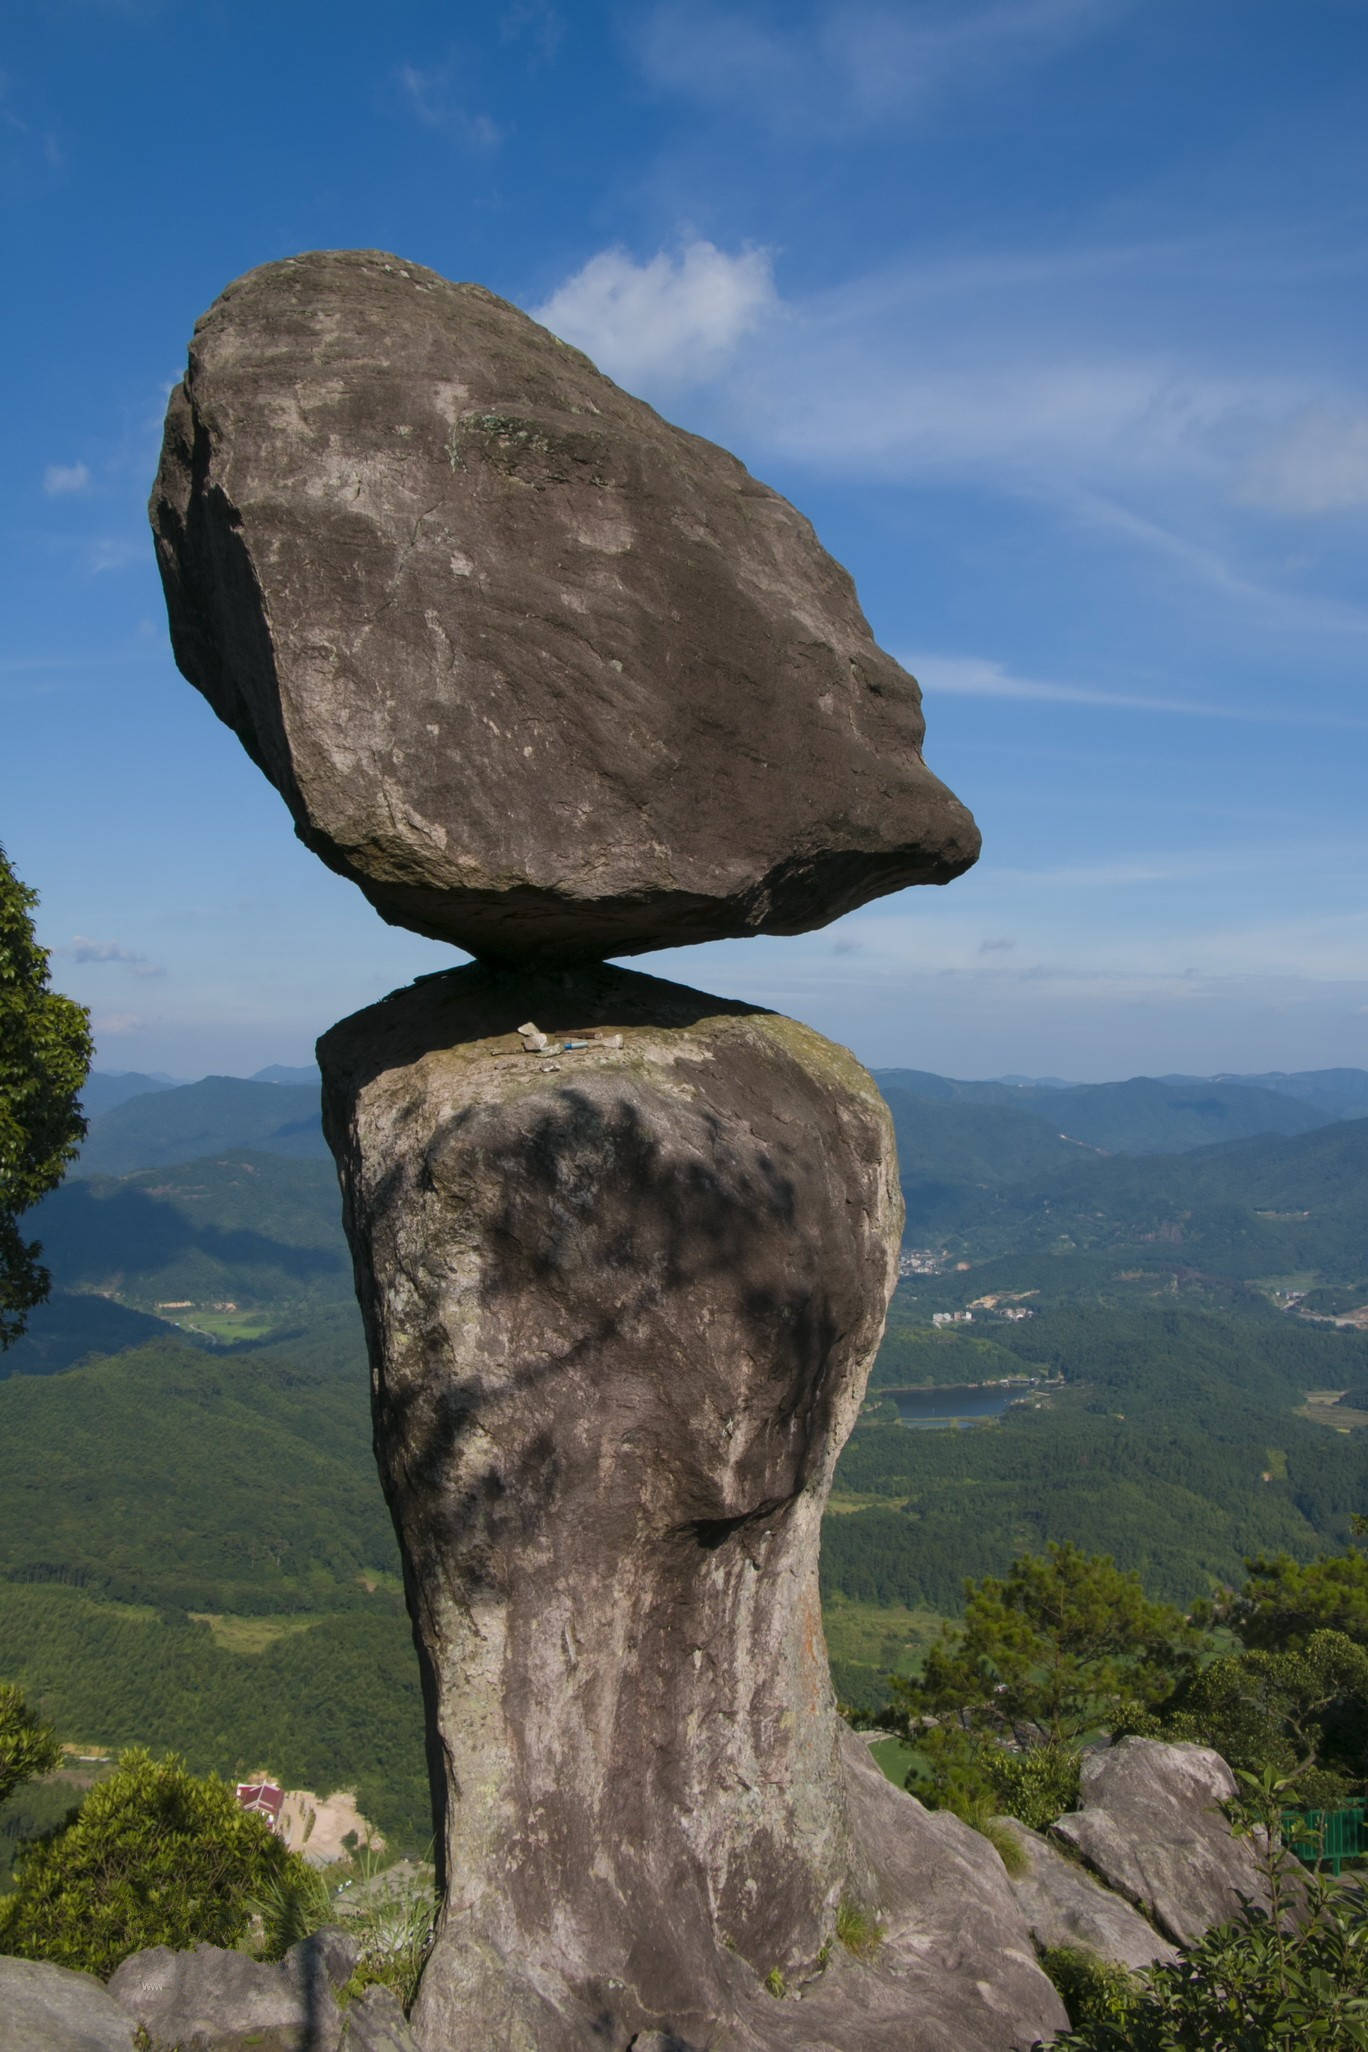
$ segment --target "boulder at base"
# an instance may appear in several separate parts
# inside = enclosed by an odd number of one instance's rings
[[[135,2052],[135,2022],[95,1976],[48,1963],[0,1955],[0,2052]]]
[[[1080,1807],[1051,1826],[1109,1886],[1135,1904],[1178,1946],[1192,1946],[1213,1926],[1236,1918],[1246,1901],[1267,1908],[1270,1894],[1253,1839],[1235,1837],[1221,1806],[1238,1792],[1235,1777],[1220,1755],[1208,1748],[1132,1737],[1083,1759]]]
[[[486,291],[375,251],[309,253],[256,269],[229,287],[197,325],[185,380],[173,394],[151,510],[177,662],[283,794],[302,839],[392,921],[490,958],[583,960],[754,932],[799,933],[906,884],[947,882],[975,861],[979,839],[970,815],[924,766],[917,683],[875,645],[847,573],[822,550],[808,521],[722,449],[673,427],[524,314]]]

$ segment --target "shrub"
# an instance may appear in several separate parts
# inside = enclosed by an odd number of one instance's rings
[[[0,1951],[108,1976],[127,1955],[158,1943],[182,1949],[204,1942],[230,1947],[246,1932],[251,1913],[249,1902],[269,1882],[300,1873],[304,1866],[260,1819],[240,1809],[233,1789],[216,1777],[193,1777],[176,1756],[158,1762],[145,1750],[124,1753],[114,1774],[91,1790],[79,1812],[61,1828],[21,1848],[15,1865],[17,1892],[0,1902]]]
[[[1074,2030],[1083,2032],[1105,2025],[1124,2026],[1134,2009],[1142,1988],[1137,1976],[1118,1964],[1103,1960],[1083,1948],[1072,1946],[1048,1948],[1041,1953],[1040,1964],[1057,1989]]]
[[[1017,1750],[1000,1745],[985,1735],[949,1723],[919,1731],[914,1741],[922,1760],[907,1773],[905,1787],[929,1807],[948,1809],[981,1832],[994,1814],[1013,1816],[1034,1830],[1043,1830],[1061,1815],[1077,1806],[1079,1791],[1079,1755],[1073,1747],[1052,1742]]]
[[[367,1847],[343,1871],[347,1878],[341,1888],[307,1865],[271,1879],[250,1906],[261,1922],[266,1956],[278,1959],[294,1943],[327,1925],[342,1925],[360,1946],[357,1964],[343,1994],[344,2002],[375,1983],[391,1988],[407,2011],[413,1999],[432,1938],[437,1908],[431,1868],[421,1869],[401,1879],[401,1869],[384,1870]]]
[[[1312,1884],[1310,1918],[1298,1929],[1288,1929],[1258,1909],[1248,1908],[1237,1921],[1212,1931],[1175,1964],[1157,1965],[1138,1977],[1134,2003],[1118,2017],[1095,2011],[1075,2019],[1068,1995],[1057,1981],[1076,2027],[1051,2041],[1051,2052],[1204,2052],[1299,2052],[1314,2046],[1318,2052],[1363,2052],[1368,2046],[1368,1899],[1363,1889]]]

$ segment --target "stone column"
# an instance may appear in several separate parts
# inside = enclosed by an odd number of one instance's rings
[[[626,2045],[634,2029],[662,2026],[699,2038],[777,1972],[789,1985],[817,1972],[854,1870],[817,1588],[819,1525],[835,1459],[856,1415],[895,1276],[901,1213],[889,1116],[872,1082],[850,1055],[790,1020],[627,972],[598,968],[537,978],[471,968],[428,979],[331,1029],[321,1043],[329,1137],[338,1158],[372,1362],[377,1456],[400,1542],[428,1697],[447,1901],[418,2016],[430,2043],[476,2051]],[[563,1052],[526,1052],[514,1027],[532,1017]]]

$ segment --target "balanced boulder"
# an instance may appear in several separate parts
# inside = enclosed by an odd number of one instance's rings
[[[489,292],[375,251],[306,254],[254,270],[227,289],[196,327],[186,379],[173,393],[151,509],[177,662],[287,799],[299,836],[332,868],[354,880],[386,919],[495,960],[575,961],[756,932],[799,933],[906,884],[948,882],[977,857],[973,819],[922,763],[923,722],[916,682],[875,645],[847,573],[821,549],[808,521],[722,449],[674,427],[598,373],[586,357]]]

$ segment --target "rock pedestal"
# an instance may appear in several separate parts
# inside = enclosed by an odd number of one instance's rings
[[[619,970],[513,975],[473,967],[425,980],[333,1028],[320,1042],[327,1132],[337,1155],[372,1361],[377,1458],[401,1542],[428,1702],[447,1903],[414,2018],[421,2043],[446,2052],[616,2052],[652,2029],[695,2044],[929,2047],[902,1997],[889,2036],[846,1987],[840,2037],[817,2036],[824,2002],[778,2000],[771,1989],[821,1988],[843,1900],[878,1911],[884,1884],[852,1823],[850,1772],[829,1683],[817,1588],[818,1528],[834,1462],[858,1409],[895,1273],[901,1214],[889,1115],[854,1058],[789,1020]],[[999,2034],[945,2042],[1007,2046]],[[1038,1982],[1021,1927],[1022,1971]]]

